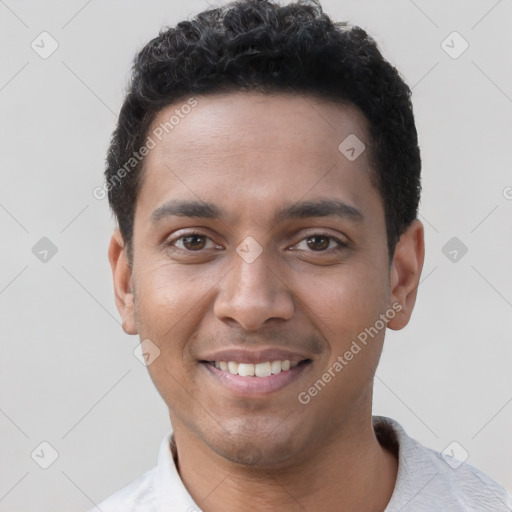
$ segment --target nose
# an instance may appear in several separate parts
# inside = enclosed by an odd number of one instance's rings
[[[219,284],[220,288],[214,306],[214,313],[220,320],[230,323],[235,322],[248,331],[254,331],[260,328],[267,322],[274,319],[285,320],[291,319],[294,313],[295,307],[291,292],[287,286],[279,276],[276,271],[269,266],[269,262],[264,253],[255,260],[249,263],[235,253],[233,267]]]

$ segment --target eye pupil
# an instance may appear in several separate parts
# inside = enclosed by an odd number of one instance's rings
[[[309,248],[313,250],[322,250],[327,249],[329,245],[329,241],[328,237],[322,236],[312,236],[307,239],[307,243]]]
[[[205,243],[205,237],[201,235],[190,235],[183,237],[183,245],[188,248],[196,249],[200,249],[204,247]],[[187,245],[189,246],[191,247],[187,247]]]

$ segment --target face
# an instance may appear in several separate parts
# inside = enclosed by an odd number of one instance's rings
[[[419,222],[400,242],[394,262],[389,266],[383,202],[372,181],[365,119],[357,109],[307,96],[244,94],[238,93],[197,97],[197,104],[147,155],[134,218],[133,265],[129,267],[119,233],[114,234],[110,250],[118,304],[127,332],[138,333],[158,356],[148,367],[151,378],[167,405],[177,439],[185,433],[226,459],[253,464],[273,465],[302,456],[360,424],[371,412],[372,380],[381,352],[386,327],[403,328],[409,317],[422,264],[422,231]],[[353,151],[339,151],[340,144],[348,137],[357,137],[367,147],[355,160]],[[172,105],[157,115],[150,133],[168,120],[181,105]]]

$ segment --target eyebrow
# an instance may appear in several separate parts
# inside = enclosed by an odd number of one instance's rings
[[[363,222],[364,218],[363,214],[356,208],[340,200],[330,199],[323,199],[319,200],[299,202],[285,207],[276,214],[275,221],[277,224],[286,220],[303,218],[324,217],[333,216],[342,219],[347,219],[359,222]]]
[[[321,200],[306,201],[295,203],[284,207],[274,216],[274,223],[280,223],[286,220],[333,216],[342,219],[347,219],[358,222],[362,222],[364,218],[363,214],[356,208],[342,201],[333,199],[319,199]],[[152,213],[151,218],[152,223],[156,223],[165,218],[174,216],[181,217],[212,219],[226,219],[225,211],[220,208],[215,204],[201,201],[171,200],[159,207]]]
[[[190,201],[170,200],[159,207],[151,214],[151,222],[156,223],[162,219],[168,217],[176,216],[181,217],[191,217],[200,218],[215,219],[224,217],[224,212],[218,207],[212,203],[208,203],[200,201]]]

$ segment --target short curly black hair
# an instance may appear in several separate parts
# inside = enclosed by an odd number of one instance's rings
[[[269,0],[239,0],[217,8],[201,12],[192,19],[178,23],[176,27],[165,29],[142,49],[134,61],[131,80],[109,148],[105,173],[109,202],[115,215],[130,258],[136,200],[141,183],[143,161],[138,151],[145,143],[150,127],[158,112],[165,107],[193,96],[236,91],[255,91],[265,93],[307,94],[355,106],[363,113],[368,122],[374,180],[383,200],[389,257],[392,262],[397,241],[417,215],[421,191],[421,161],[409,89],[396,69],[383,58],[374,40],[361,28],[342,22],[333,22],[324,12],[318,0],[301,0],[283,6]],[[132,169],[126,166],[127,161],[132,161]]]

